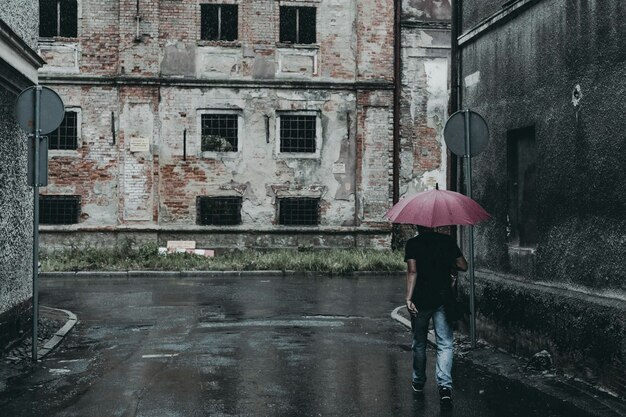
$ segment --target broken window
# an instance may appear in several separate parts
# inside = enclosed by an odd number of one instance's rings
[[[66,111],[64,118],[59,127],[49,135],[49,149],[54,150],[74,150],[78,148],[78,112],[74,111]]]
[[[201,4],[201,40],[214,40],[233,41],[238,39],[238,5],[210,4]]]
[[[77,37],[77,28],[78,24],[77,13],[78,8],[77,4],[77,0],[39,0],[39,18],[40,16],[39,33],[39,37]]]
[[[299,198],[279,198],[279,225],[296,226],[300,226],[319,225],[319,207],[320,199],[318,198],[303,197]]]
[[[201,151],[227,152],[236,152],[238,149],[238,114],[201,114]]]
[[[316,121],[317,117],[313,115],[280,115],[280,152],[293,152],[314,153],[316,150]]]
[[[280,43],[305,44],[316,44],[316,7],[304,7],[282,6],[280,8]]]
[[[200,225],[237,225],[241,224],[241,213],[242,197],[207,197],[203,196],[197,198],[197,223]]]
[[[538,238],[537,225],[536,164],[535,127],[528,127],[520,129],[512,130],[507,132],[507,168],[509,205],[508,210],[508,239],[510,243],[524,247],[531,247],[536,245]]]
[[[39,220],[40,224],[49,224],[53,225],[64,224],[75,224],[79,222],[80,206],[80,196],[76,195],[40,195],[39,200]]]

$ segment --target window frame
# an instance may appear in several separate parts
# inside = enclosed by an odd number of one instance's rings
[[[536,126],[532,125],[519,128],[507,130],[506,135],[506,170],[507,192],[507,244],[512,247],[527,248],[536,248],[538,243],[539,237],[537,226],[538,217],[537,196],[537,183],[536,183],[538,164],[538,160]],[[525,184],[525,179],[520,180],[519,176],[520,172],[520,149],[521,141],[529,138],[528,143],[532,142],[532,148],[533,154],[530,163],[525,164],[525,174],[534,164],[534,188],[530,191],[534,196],[535,202],[535,206],[530,209],[534,211],[535,216],[528,218],[523,216],[522,209],[524,202],[523,196],[519,196],[521,192],[520,183]],[[529,218],[534,225],[531,231],[526,229]],[[532,238],[528,241],[523,241],[522,234]],[[529,154],[524,153],[525,157]]]
[[[240,195],[198,195],[196,198],[196,224],[199,226],[214,226],[221,227],[240,226],[242,223],[242,217],[241,213],[243,205],[243,197]],[[202,220],[203,217],[201,208],[203,207],[202,202],[208,200],[217,200],[220,199],[230,199],[237,200],[236,205],[237,203],[238,210],[235,216],[238,223],[228,224],[203,223]]]
[[[79,37],[80,19],[82,19],[82,5],[81,0],[75,0],[76,4],[76,8],[75,17],[76,22],[75,35],[71,36],[68,36],[64,34],[61,34],[62,25],[61,10],[61,4],[66,0],[50,0],[50,3],[56,3],[56,30],[54,35],[50,36],[42,36],[40,32],[38,32],[39,39],[46,40],[53,40],[57,38],[66,39],[78,39]],[[41,22],[41,0],[39,0],[38,2],[39,10],[38,8],[39,16],[38,22],[40,29],[42,27]]]
[[[319,227],[321,224],[321,197],[303,196],[285,196],[283,197],[277,197],[277,206],[276,221],[279,226],[292,227]],[[283,202],[289,200],[303,200],[316,201],[316,209],[315,213],[316,217],[316,224],[287,224],[283,223],[284,218],[283,207]]]
[[[198,38],[199,42],[211,44],[212,43],[221,43],[234,44],[240,42],[240,8],[238,3],[234,2],[223,2],[204,2],[199,4],[200,8],[199,17],[199,36]],[[203,38],[203,7],[218,7],[218,24],[217,39]],[[231,40],[221,39],[222,33],[222,6],[232,7],[236,8],[236,38]]]
[[[76,224],[80,223],[80,218],[82,211],[82,196],[78,195],[50,194],[40,194],[39,197],[40,214],[39,215],[39,223],[42,225],[58,226]],[[65,200],[72,200],[76,202],[76,221],[68,223],[66,222],[55,222],[51,223],[43,221],[46,214],[46,207],[44,202],[46,199],[51,200],[56,200],[60,201]]]
[[[82,109],[77,106],[65,106],[65,114],[71,113],[76,113],[76,148],[72,149],[66,149],[50,148],[50,144],[52,143],[52,133],[56,132],[60,127],[56,129],[52,132],[43,136],[48,136],[48,140],[49,146],[48,152],[57,155],[73,155],[77,153],[83,145],[82,140]],[[65,115],[64,116],[65,121]]]
[[[196,113],[197,115],[197,143],[198,155],[203,158],[230,157],[238,157],[241,153],[243,149],[244,125],[243,113],[241,109],[205,109],[198,109]],[[237,116],[237,149],[233,151],[202,151],[202,115],[230,115]]]
[[[276,140],[276,146],[275,151],[277,157],[282,158],[309,159],[319,159],[321,155],[321,150],[323,139],[323,135],[321,123],[321,112],[318,110],[301,110],[297,111],[280,111],[276,112],[275,134]],[[286,116],[315,116],[315,152],[285,152],[281,151],[281,144],[282,140],[281,129],[282,118]]]
[[[317,5],[307,4],[290,3],[288,4],[280,4],[278,14],[278,44],[283,47],[288,46],[313,47],[318,45],[318,9]],[[313,35],[313,42],[306,43],[300,42],[301,33],[300,32],[300,23],[299,25],[301,9],[311,9],[314,11],[315,21],[315,29]],[[296,39],[293,41],[283,39],[283,25],[282,12],[287,9],[295,9],[296,13],[296,23],[295,33]]]

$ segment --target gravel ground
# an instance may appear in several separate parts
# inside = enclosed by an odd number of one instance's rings
[[[27,360],[31,360],[32,354],[32,330],[30,330],[21,335],[21,338],[11,343],[7,349],[0,353],[0,358],[3,363],[11,363],[15,364]],[[65,323],[67,319],[59,316],[58,314],[53,314],[42,308],[40,312],[38,323],[38,347],[40,350],[44,343],[52,337]]]

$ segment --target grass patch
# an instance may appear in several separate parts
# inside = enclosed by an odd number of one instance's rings
[[[149,244],[135,249],[127,247],[103,248],[75,248],[52,251],[42,251],[40,258],[43,272],[64,271],[117,271],[140,270],[169,271],[239,271],[262,270],[293,270],[305,272],[319,272],[343,275],[358,271],[392,272],[406,270],[402,251],[362,249],[331,249],[299,251],[291,250],[258,251],[250,250],[229,253],[210,258],[181,253],[177,254],[159,255],[157,244]]]

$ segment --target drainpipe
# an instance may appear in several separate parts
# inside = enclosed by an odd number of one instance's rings
[[[400,110],[401,88],[401,28],[402,6],[402,0],[394,0],[394,83],[393,124],[393,168],[392,191],[394,205],[399,199],[399,180],[400,158]]]
[[[452,0],[452,10],[451,41],[451,89],[449,105],[449,115],[461,109],[461,57],[458,43],[458,39],[461,29],[461,21],[462,17],[461,12],[461,0]],[[448,151],[447,159],[448,159],[447,167],[448,189],[454,191],[458,191],[458,180],[459,164],[457,156]]]

